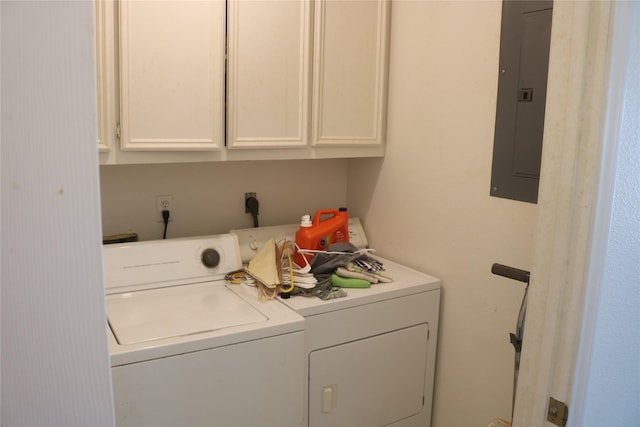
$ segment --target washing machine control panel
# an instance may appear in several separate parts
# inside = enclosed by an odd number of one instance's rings
[[[122,292],[151,287],[167,286],[224,279],[225,274],[242,268],[242,263],[238,249],[236,237],[230,234],[224,234],[192,238],[146,241],[104,246],[105,273],[107,293]]]

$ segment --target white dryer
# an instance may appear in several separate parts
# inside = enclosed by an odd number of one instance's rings
[[[300,426],[305,417],[303,409],[304,357],[303,318],[277,301],[263,302],[258,300],[256,289],[241,285],[231,285],[224,281],[225,274],[242,267],[236,239],[231,234],[204,237],[109,245],[104,246],[109,342],[117,426]]]
[[[305,317],[305,401],[306,425],[314,427],[347,426],[367,426],[422,427],[430,425],[431,418],[440,300],[440,279],[378,257],[394,280],[390,283],[376,284],[366,289],[347,289],[347,296],[326,301],[313,297],[294,296],[280,301]],[[292,225],[230,231],[238,236],[241,252],[247,258],[269,237],[292,238],[299,225]],[[364,240],[362,228],[351,230],[352,220],[349,231],[357,245]]]

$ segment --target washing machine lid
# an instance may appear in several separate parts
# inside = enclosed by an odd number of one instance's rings
[[[219,330],[236,326],[265,322],[269,318],[220,282],[205,282],[195,284],[183,285],[107,295],[107,311],[109,324],[119,345],[128,345]]]

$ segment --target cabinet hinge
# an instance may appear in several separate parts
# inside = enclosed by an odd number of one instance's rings
[[[563,402],[557,400],[552,397],[549,397],[548,409],[547,416],[547,420],[552,423],[560,427],[565,427],[568,417],[568,409],[567,405]]]
[[[117,124],[115,128],[115,133],[117,138],[119,139],[121,136],[121,129],[120,124]]]

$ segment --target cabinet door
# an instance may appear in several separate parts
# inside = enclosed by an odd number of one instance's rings
[[[389,0],[319,0],[315,2],[314,69],[313,114],[313,144],[318,145],[379,145],[383,143],[385,134],[388,49],[390,4]]]
[[[223,126],[224,102],[224,0],[201,1],[183,0],[125,0],[120,3],[120,79],[121,101],[121,149],[135,151],[165,151],[216,150],[221,149],[224,132]]]
[[[253,148],[306,146],[308,142],[309,80],[310,4],[308,0],[229,0],[228,25],[227,141],[229,148]]]
[[[97,142],[101,160],[109,156],[114,147],[115,116],[113,95],[114,81],[114,55],[113,42],[114,32],[113,19],[114,5],[113,0],[96,0],[95,5],[96,47],[96,58],[98,138]]]

